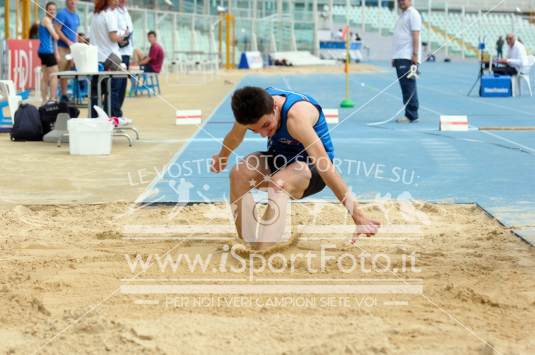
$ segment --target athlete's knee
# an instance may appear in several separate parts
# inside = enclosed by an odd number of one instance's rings
[[[289,184],[278,174],[275,174],[274,176],[270,178],[270,181],[268,187],[273,190],[278,191],[286,190],[289,188]]]
[[[244,160],[239,163],[243,165],[244,165],[246,169],[256,172],[262,171],[260,170],[263,169],[263,166],[261,157],[256,154],[252,154],[252,155],[247,156]]]
[[[291,179],[285,183],[285,191],[290,195],[292,199],[300,199],[310,182],[313,175],[307,165],[303,170],[298,173],[299,176]]]
[[[298,174],[300,178],[307,180],[307,181],[311,179],[312,175],[312,173],[308,164],[299,161],[299,162],[294,163],[296,164],[295,168],[293,172],[296,174]]]
[[[229,174],[230,181],[234,184],[239,183],[243,176],[243,169],[240,169],[239,165],[235,165],[231,170]]]
[[[301,189],[300,183],[294,178],[290,179],[283,173],[279,174],[275,174],[271,179],[270,186],[274,191],[284,193],[293,199],[297,198]]]
[[[239,163],[234,166],[231,170],[229,176],[230,180],[232,184],[241,184],[248,183],[249,180],[253,179],[256,175],[255,171],[249,168],[246,164],[242,163]]]

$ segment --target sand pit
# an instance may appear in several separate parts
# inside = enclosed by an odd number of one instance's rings
[[[180,237],[184,234],[132,233],[132,226],[150,226],[171,229],[183,224],[222,226],[227,224],[225,207],[218,205],[195,205],[177,209],[173,207],[152,207],[139,210],[124,203],[99,205],[5,206],[0,209],[0,220],[3,229],[0,247],[1,258],[0,352],[9,354],[112,353],[147,353],[164,354],[201,352],[208,353],[417,353],[528,354],[535,348],[532,330],[535,326],[535,251],[473,205],[444,205],[418,204],[419,210],[428,217],[427,224],[408,223],[398,205],[389,207],[390,224],[415,227],[412,231],[381,233],[373,239],[361,239],[354,245],[348,244],[343,234],[301,234],[300,239],[279,254],[288,257],[295,253],[319,252],[322,244],[331,244],[326,253],[336,259],[346,253],[357,256],[364,252],[388,255],[389,268],[382,264],[371,273],[358,268],[345,274],[331,258],[326,262],[324,272],[312,274],[303,260],[282,272],[265,271],[254,275],[253,287],[263,278],[271,280],[263,283],[282,288],[299,278],[301,285],[345,283],[362,285],[393,284],[423,286],[422,294],[302,294],[182,295],[176,294],[128,295],[121,292],[121,285],[159,285],[198,284],[202,278],[220,279],[206,283],[213,286],[249,283],[249,265],[241,275],[218,268],[192,272],[182,265],[175,271],[149,267],[146,272],[132,273],[127,257],[183,254],[222,257],[234,234],[228,232],[196,234],[197,240],[125,239],[130,238]],[[348,223],[338,205],[323,204],[316,225]],[[292,206],[293,225],[311,225],[313,208],[310,204]],[[415,269],[401,271],[403,255],[415,255]],[[383,220],[384,215],[379,209],[370,208],[373,217]],[[274,267],[284,268],[281,256],[272,260]],[[347,256],[340,264],[349,268]],[[246,281],[234,282],[228,278],[239,278]],[[228,265],[240,266],[231,260]],[[311,265],[320,267],[315,259]]]

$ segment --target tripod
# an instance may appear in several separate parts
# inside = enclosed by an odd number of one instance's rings
[[[477,77],[467,94],[467,96],[470,96],[473,90],[480,81],[482,77],[486,66],[485,61],[484,63],[481,59],[480,63],[479,72]]]
[[[483,56],[483,52],[485,48],[485,37],[483,37],[483,39],[480,38],[480,42],[478,47],[479,51],[479,73],[477,77],[469,91],[468,90],[467,96],[470,96],[473,90],[478,83],[480,83],[481,77],[483,76],[484,70],[486,66]],[[489,62],[489,67],[492,63]]]

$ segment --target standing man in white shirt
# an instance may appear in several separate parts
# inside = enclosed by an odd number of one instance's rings
[[[509,33],[506,37],[506,41],[508,45],[508,49],[507,58],[499,59],[496,63],[505,65],[501,67],[494,67],[493,69],[494,73],[502,75],[516,75],[519,73],[525,74],[525,73],[529,72],[529,65],[527,53],[525,46],[520,42],[518,41],[513,33]]]
[[[129,67],[130,59],[133,53],[133,24],[127,8],[128,0],[119,0],[119,5],[116,10],[117,10],[119,34],[122,40],[118,43],[122,61],[125,65],[128,71]],[[126,78],[121,79],[121,85],[119,91],[119,106],[122,107],[125,98],[128,79]]]
[[[396,69],[397,75],[401,88],[403,100],[405,106],[405,115],[397,120],[398,123],[410,123],[415,122],[418,118],[418,110],[419,106],[416,83],[416,76],[410,75],[411,65],[418,65],[421,61],[421,41],[420,34],[422,26],[422,21],[419,12],[413,7],[411,0],[397,0],[401,13],[394,28],[393,41],[393,59],[392,64]]]
[[[121,55],[118,44],[122,39],[119,35],[118,18],[116,10],[118,4],[117,0],[99,0],[95,2],[94,12],[92,17],[90,31],[89,35],[91,44],[97,47],[98,51],[98,62],[104,65],[108,62],[115,67],[120,66],[120,61]],[[119,100],[120,79],[115,78],[111,80],[111,93],[107,93],[104,86],[104,93],[111,96],[111,112],[107,112],[110,116],[123,117]],[[97,117],[97,113],[93,108],[97,101],[97,83],[95,77],[92,83],[91,101],[92,113],[92,117]],[[102,101],[107,103],[107,97]]]

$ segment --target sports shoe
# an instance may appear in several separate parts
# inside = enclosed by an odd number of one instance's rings
[[[124,117],[112,117],[113,122],[116,127],[125,126],[132,124],[132,120],[128,118],[123,116]]]
[[[399,118],[395,121],[398,123],[411,123],[411,120],[405,116]]]

